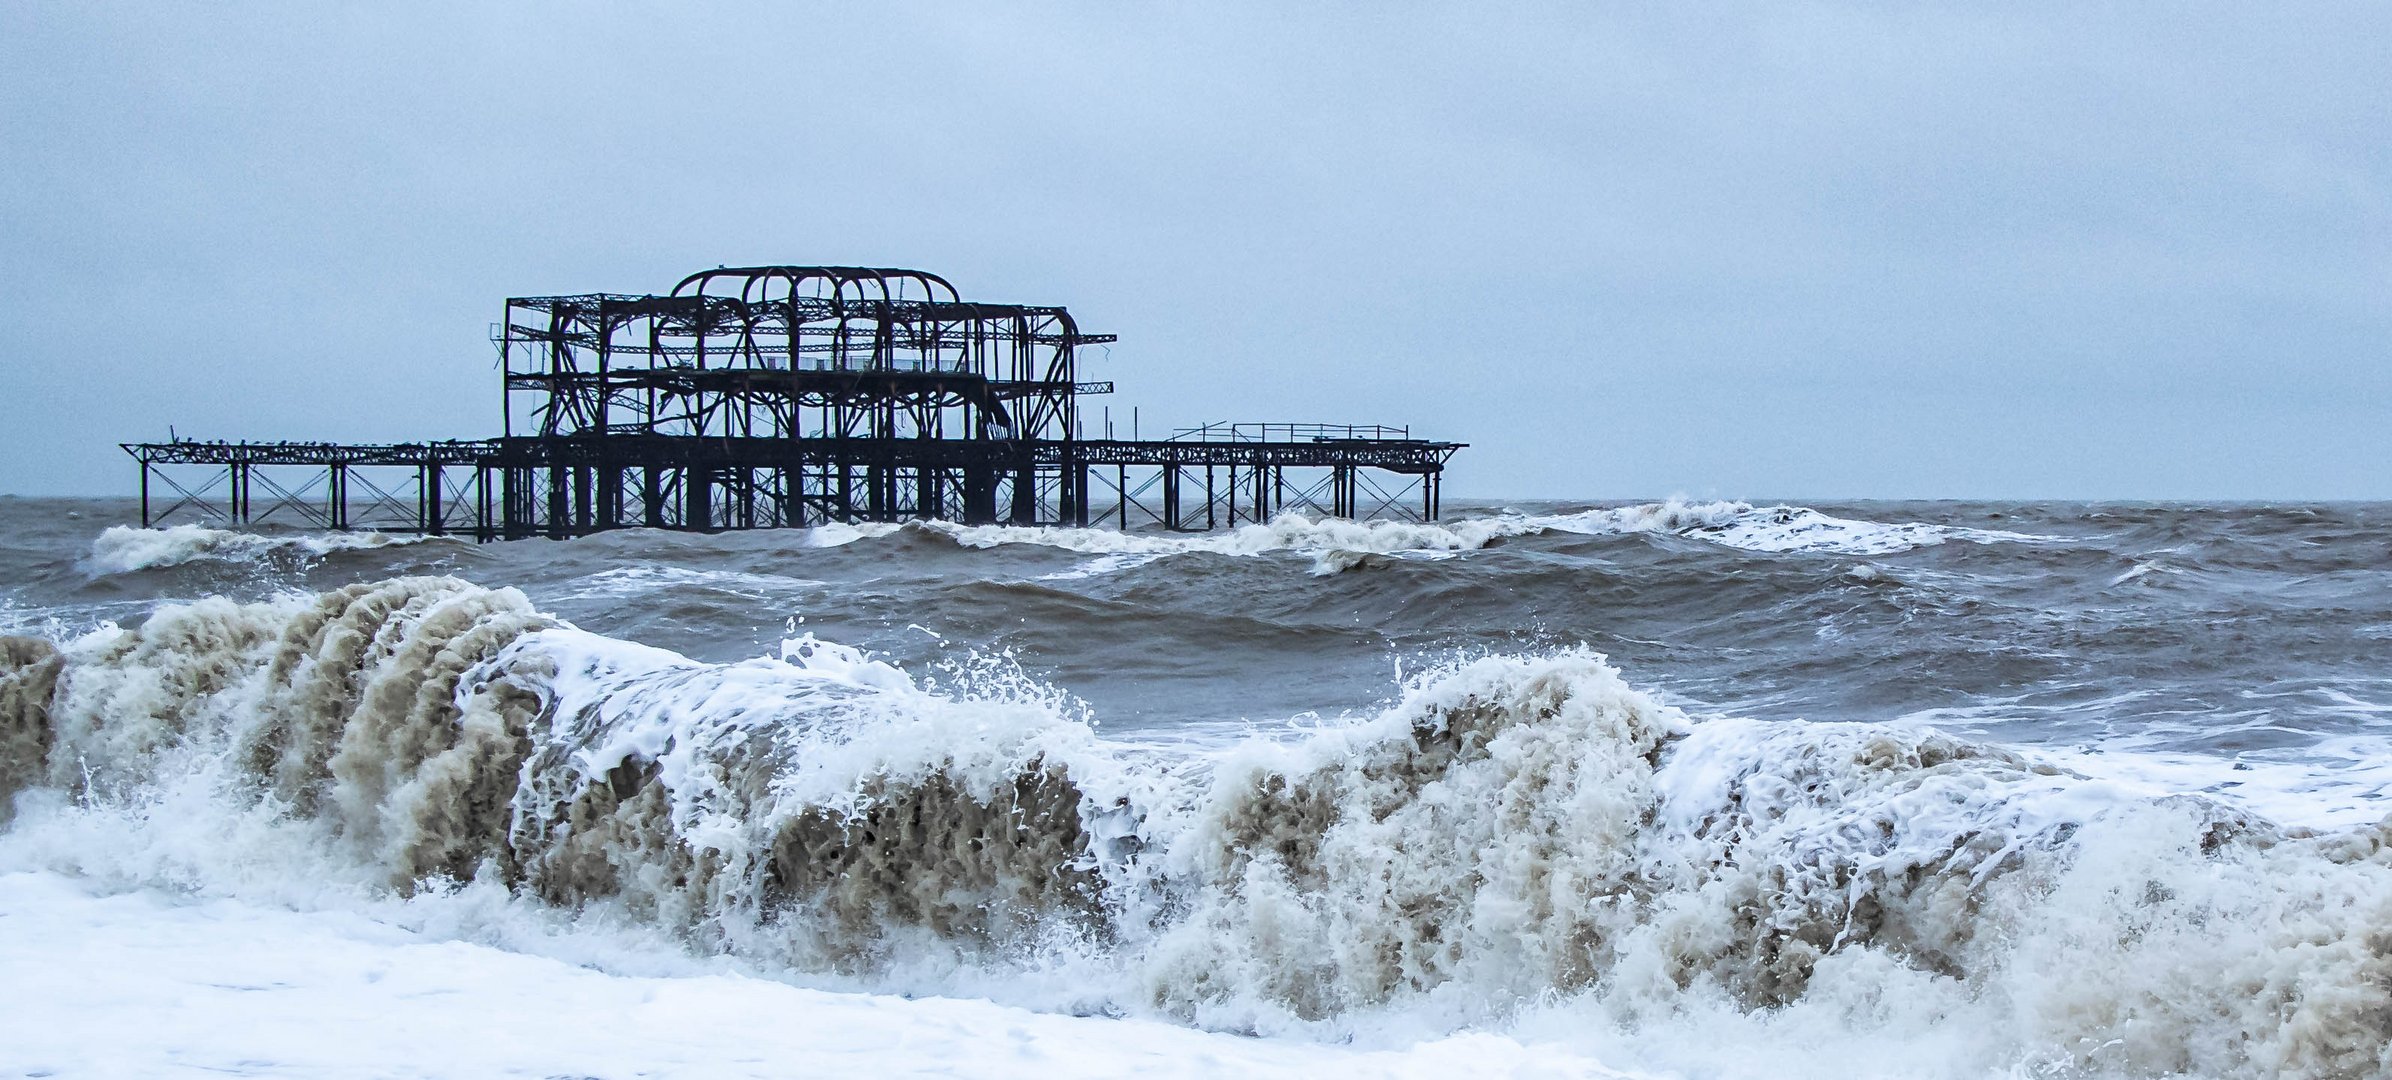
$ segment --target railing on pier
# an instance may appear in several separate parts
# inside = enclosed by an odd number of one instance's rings
[[[1211,422],[1192,427],[1177,428],[1166,441],[1297,442],[1366,441],[1412,441],[1408,426],[1280,422]]]

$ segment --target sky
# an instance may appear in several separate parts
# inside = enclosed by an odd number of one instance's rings
[[[138,473],[115,443],[167,437],[380,441],[486,436],[500,423],[491,325],[509,295],[666,291],[688,271],[727,264],[869,264],[938,271],[973,299],[1069,306],[1082,328],[1121,338],[1082,364],[1147,431],[1211,420],[1384,422],[1468,444],[1447,474],[1447,498],[2392,499],[2392,7],[2379,4],[893,4],[127,4],[10,0],[0,14],[0,494],[131,494]]]

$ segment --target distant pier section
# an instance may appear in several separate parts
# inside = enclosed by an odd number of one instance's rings
[[[510,299],[493,337],[503,368],[503,434],[493,439],[371,445],[198,441],[123,444],[140,465],[143,525],[280,523],[299,527],[449,534],[483,540],[575,536],[624,527],[710,531],[936,518],[979,524],[1106,526],[1194,531],[1266,521],[1278,513],[1436,521],[1443,466],[1466,444],[1417,439],[1403,426],[1228,422],[1176,430],[1166,439],[1114,438],[1125,418],[1105,409],[1091,431],[1081,398],[1112,393],[1113,383],[1082,379],[1080,350],[1115,338],[1081,332],[1065,308],[964,301],[941,276],[907,269],[774,266],[700,271],[664,295],[591,294]]]

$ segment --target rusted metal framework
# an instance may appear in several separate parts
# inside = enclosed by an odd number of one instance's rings
[[[621,527],[711,530],[936,517],[975,523],[1160,525],[1172,529],[1212,528],[1294,509],[1341,516],[1437,517],[1442,466],[1462,444],[1414,440],[1407,429],[1303,424],[1211,424],[1152,441],[1082,438],[1081,395],[1111,393],[1112,383],[1081,381],[1076,350],[1114,337],[1081,332],[1065,308],[964,301],[945,279],[922,271],[853,267],[764,266],[700,271],[663,295],[590,294],[511,298],[494,337],[503,367],[504,433],[498,440],[373,446],[179,442],[125,445],[141,465],[145,523],[184,518],[467,534],[481,539],[572,536]],[[153,480],[172,498],[153,515]]]
[[[123,445],[139,463],[143,523],[281,524],[331,530],[364,529],[489,537],[495,516],[497,440],[451,441],[412,444],[238,443],[180,440],[164,443]]]
[[[944,279],[925,272],[868,268],[772,266],[713,270],[690,275],[667,296],[582,295],[511,299],[499,343],[506,373],[507,437],[501,441],[510,532],[576,533],[628,525],[706,529],[806,525],[848,520],[935,517],[978,521],[1060,521],[1079,512],[1060,457],[1040,462],[1039,444],[1072,441],[1079,395],[1112,389],[1076,381],[1076,349],[1114,337],[1082,333],[1063,308],[965,302]]]

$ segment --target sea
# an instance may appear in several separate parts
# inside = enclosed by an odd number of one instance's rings
[[[0,498],[0,1074],[34,1076],[794,1076],[2387,1077],[2392,1063],[2392,505],[1694,501],[1462,503],[1435,524],[1282,518],[1207,534],[912,522],[705,535],[643,530],[479,545],[449,538],[138,523],[130,500]]]

